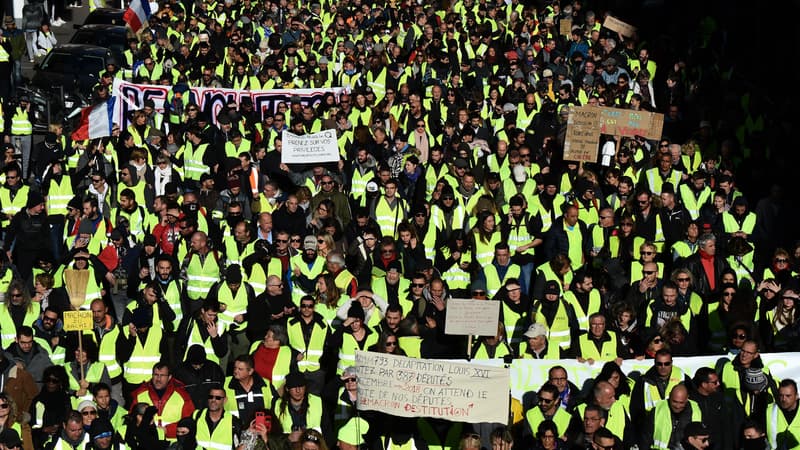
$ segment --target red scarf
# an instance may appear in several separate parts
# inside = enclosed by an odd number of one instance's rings
[[[705,273],[708,280],[710,290],[713,291],[715,290],[715,281],[714,260],[714,256],[708,254],[702,250],[699,250],[700,257],[703,268]]]

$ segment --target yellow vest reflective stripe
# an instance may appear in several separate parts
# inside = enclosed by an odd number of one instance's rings
[[[709,187],[704,187],[699,196],[695,197],[694,192],[688,185],[684,184],[680,186],[680,196],[684,206],[690,214],[691,219],[696,221],[700,215],[700,208],[704,205],[708,203],[711,197],[711,191]]]
[[[351,179],[351,184],[350,195],[354,200],[359,200],[366,194],[366,186],[369,181],[375,178],[375,174],[374,170],[368,170],[362,175],[359,169],[356,168],[353,172]]]
[[[54,348],[51,347],[51,343],[47,340],[38,337],[34,337],[34,341],[36,341],[48,354],[53,365],[64,365],[66,357],[66,350],[63,346],[59,345]]]
[[[120,334],[120,327],[116,325],[100,339],[98,357],[99,362],[103,363],[108,371],[109,377],[113,380],[122,375],[122,369],[116,358],[116,346],[117,340]]]
[[[0,62],[9,62],[10,58],[10,54],[6,51],[4,47],[0,46]]]
[[[645,171],[650,191],[655,195],[660,195],[663,183],[659,168],[652,168]],[[681,180],[682,172],[677,170],[671,170],[667,181],[671,182],[674,187],[679,185]]]
[[[568,255],[571,261],[572,270],[575,270],[583,265],[583,236],[579,224],[576,224],[571,231],[565,221],[563,227],[565,233],[569,244]]]
[[[666,450],[670,449],[669,444],[673,427],[673,422],[669,405],[668,400],[662,400],[655,406],[654,419],[653,442],[653,449]],[[699,406],[694,400],[688,400],[691,411],[691,421],[702,421],[702,414]]]
[[[790,447],[784,447],[788,450],[793,450],[800,449],[800,420],[797,414],[791,423],[787,423],[785,416],[780,410],[778,404],[772,402],[768,409],[768,418],[766,426],[768,439],[771,449],[784,448],[779,446],[778,433],[788,432],[794,439],[795,446]],[[784,437],[779,442],[788,444],[792,440]]]
[[[160,414],[156,413],[154,417],[155,423],[159,428],[163,428],[169,425],[176,423],[182,419],[184,401],[180,394],[175,390],[166,400],[162,408]],[[132,404],[143,403],[151,404],[152,401],[147,390],[141,392],[133,399]]]
[[[610,361],[617,358],[617,347],[616,334],[612,331],[606,331],[610,336],[610,340],[603,342],[599,351],[598,350],[594,342],[589,339],[589,336],[586,332],[579,337],[579,346],[581,357],[585,359],[592,359],[596,361]]]
[[[525,110],[525,103],[520,103],[517,108],[517,112],[516,121],[517,128],[524,130],[528,128],[532,121],[534,117],[538,112],[538,110],[535,106],[532,111],[528,114]]]
[[[510,232],[508,238],[508,243],[512,255],[517,254],[534,255],[536,250],[532,247],[520,252],[516,251],[518,247],[530,243],[533,239],[528,230],[527,226],[530,216],[525,214],[519,224],[520,225],[515,224],[511,226]]]
[[[502,304],[502,318],[508,341],[513,345],[522,342],[526,339],[523,335],[527,328],[526,323],[523,319],[526,313],[517,313],[509,307],[505,301]]]
[[[626,421],[629,415],[625,408],[623,401],[619,399],[613,403],[610,409],[606,411],[607,415],[605,427],[616,436],[623,436],[625,431]],[[578,418],[583,418],[585,410],[587,405],[585,403],[581,403],[576,408]]]
[[[513,278],[519,279],[521,271],[520,266],[514,263],[510,263],[502,280],[500,278],[496,267],[493,263],[483,267],[485,277],[487,292],[487,297],[492,298],[505,283],[508,279]]]
[[[123,364],[125,380],[129,383],[138,385],[150,379],[152,375],[152,367],[161,360],[160,345],[163,333],[160,327],[150,327],[143,346],[139,338],[135,336],[135,342],[132,354],[128,361]],[[124,328],[125,339],[129,336],[128,328]]]
[[[321,431],[322,403],[320,397],[312,394],[307,394],[308,406],[306,414],[306,428]],[[292,429],[292,419],[289,410],[290,406],[286,405],[284,408],[282,399],[278,399],[274,409],[278,414],[278,419],[282,427],[284,433],[291,433]]]
[[[215,427],[213,431],[209,430],[207,422],[207,408],[194,413],[195,419],[197,426],[196,437],[197,445],[207,450],[231,450],[233,447],[233,423],[232,419],[233,415],[223,411],[223,415]]]
[[[343,333],[341,346],[338,353],[337,371],[337,375],[341,375],[345,368],[355,365],[355,351],[362,349],[351,333]],[[367,349],[378,342],[378,333],[372,332],[365,337],[365,341],[363,346],[363,350]]]
[[[241,266],[244,259],[255,252],[255,241],[251,242],[245,245],[243,249],[240,252],[238,247],[237,242],[233,236],[226,236],[223,240],[225,251],[226,260],[225,262],[226,266],[236,264]]]
[[[12,135],[22,136],[31,135],[33,132],[33,127],[28,117],[28,113],[25,111],[23,111],[21,107],[17,107],[15,113],[12,117],[11,130]]]
[[[201,144],[195,149],[190,141],[184,145],[183,159],[184,157],[184,173],[187,180],[199,181],[202,174],[206,173],[210,173],[210,167],[203,164],[203,156],[208,147],[208,144]]]
[[[195,254],[192,255],[188,266],[186,270],[188,280],[186,286],[187,294],[190,299],[195,300],[204,298],[214,284],[220,280],[220,266],[216,259],[216,255],[212,251],[207,254],[203,263],[201,263],[199,255]]]
[[[288,324],[287,331],[288,332],[289,344],[292,348],[304,355],[303,359],[297,362],[298,369],[302,372],[309,371],[315,371],[319,369],[320,365],[319,361],[323,353],[325,343],[327,334],[327,327],[323,327],[318,323],[313,323],[310,338],[307,345],[303,335],[303,329],[301,323],[301,319],[291,319]]]

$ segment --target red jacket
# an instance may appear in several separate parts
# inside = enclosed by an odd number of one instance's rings
[[[132,400],[131,413],[136,404],[140,403],[144,403],[144,399],[148,399],[147,403],[156,407],[157,411],[155,425],[165,429],[165,437],[172,439],[176,438],[176,430],[178,421],[183,418],[191,416],[195,407],[188,392],[184,389],[183,384],[179,381],[174,379],[170,379],[163,395],[159,398],[151,381],[144,383],[134,390],[131,396]],[[166,417],[163,417],[164,409],[167,404],[180,405],[180,417],[169,417],[177,411],[167,411]],[[173,396],[179,397],[178,402],[172,399]]]

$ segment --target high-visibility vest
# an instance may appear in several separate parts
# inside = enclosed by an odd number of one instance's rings
[[[289,320],[287,326],[287,330],[289,341],[289,346],[303,355],[303,359],[297,361],[298,370],[302,372],[320,370],[320,365],[319,361],[323,353],[325,343],[328,332],[328,326],[323,322],[321,323],[315,320],[311,325],[311,331],[308,343],[304,340],[303,328],[301,323],[302,319],[296,317]]]
[[[624,436],[626,421],[629,417],[629,413],[624,406],[624,402],[618,399],[611,406],[611,408],[606,411],[607,416],[605,425],[604,426],[616,436]],[[587,405],[581,402],[576,408],[576,415],[582,419]]]
[[[666,450],[670,449],[669,443],[672,434],[673,426],[672,414],[670,409],[668,400],[662,400],[656,404],[654,414],[653,449]],[[691,408],[691,421],[702,422],[702,414],[699,406],[694,400],[689,400],[687,407]]]
[[[187,296],[192,300],[198,300],[205,297],[213,285],[220,280],[220,266],[217,260],[217,254],[212,250],[206,256],[204,262],[201,263],[199,254],[192,254],[191,258],[186,270],[188,280],[186,284],[186,288]]]
[[[589,337],[588,332],[580,335],[578,340],[581,357],[585,359],[592,359],[596,361],[611,361],[617,358],[617,340],[615,332],[606,330],[610,337],[609,341],[604,341],[599,351],[593,341]]]
[[[50,180],[46,202],[46,206],[48,215],[66,215],[68,202],[74,197],[74,194],[72,186],[72,181],[68,175],[62,175],[60,181],[57,181],[55,177],[51,178]]]
[[[356,350],[363,350],[367,349],[378,342],[378,333],[368,331],[368,333],[364,340],[363,347],[359,346],[359,344],[350,333],[343,333],[341,346],[338,352],[337,375],[341,375],[345,368],[355,365],[355,354]]]
[[[262,294],[266,289],[266,283],[268,276],[274,275],[283,278],[281,261],[277,258],[271,258],[267,267],[267,271],[265,274],[262,264],[259,263],[253,264],[250,275],[246,277],[246,281],[250,284],[254,291],[256,296]]]
[[[556,312],[552,324],[548,324],[544,316],[537,313],[542,304],[538,301],[533,310],[533,315],[531,318],[531,323],[540,323],[546,326],[548,330],[547,340],[550,346],[559,346],[565,350],[570,348],[571,344],[570,324],[565,301],[559,298]]]
[[[512,354],[512,350],[506,343],[502,341],[498,343],[495,349],[495,353],[493,358],[489,356],[488,352],[485,345],[482,341],[478,341],[475,345],[477,346],[473,351],[472,360],[484,360],[482,361],[493,359],[503,359],[503,357]]]
[[[517,108],[516,123],[516,128],[523,130],[526,130],[530,125],[534,117],[538,113],[538,109],[535,105],[533,109],[530,113],[526,112],[524,103],[519,103]]]
[[[203,338],[196,320],[192,319],[190,326],[190,331],[186,345],[186,350],[182,358],[185,361],[190,347],[196,344],[201,345],[204,349],[208,360],[219,364],[220,357],[216,355],[213,346],[211,342],[212,338],[210,335],[205,338]],[[226,328],[220,319],[216,324],[218,336],[224,335]]]
[[[407,207],[405,201],[401,198],[395,197],[395,207],[391,208],[383,195],[378,200],[375,209],[375,218],[378,225],[383,236],[392,236],[397,238],[397,226],[405,220]]]
[[[531,218],[530,214],[524,213],[519,223],[519,224],[514,223],[511,227],[508,239],[508,244],[512,255],[516,254],[535,255],[535,248],[531,247],[522,252],[517,252],[517,248],[523,245],[530,243],[534,238],[529,232],[527,227],[528,223]]]
[[[184,169],[184,176],[186,180],[199,181],[203,173],[210,173],[210,167],[203,164],[203,156],[208,147],[208,144],[199,144],[196,149],[191,142],[186,142],[183,147]]]
[[[678,241],[673,244],[672,248],[673,258],[676,254],[680,258],[686,258],[697,252],[699,250],[699,246],[696,242],[691,244],[687,241]]]
[[[723,224],[725,233],[743,232],[749,235],[753,234],[754,227],[756,223],[756,214],[748,211],[740,225],[729,210],[728,212],[723,213]]]
[[[700,211],[701,207],[709,202],[712,196],[711,189],[707,186],[705,186],[696,197],[694,191],[686,184],[682,184],[679,189],[680,197],[684,207],[686,208],[689,213],[692,220],[697,220],[700,215]]]
[[[545,353],[538,359],[544,359],[548,360],[561,359],[561,351],[559,345],[551,345],[548,343]],[[525,359],[534,359],[532,354],[528,352],[529,346],[527,340],[520,342],[519,351],[520,358]]]
[[[85,371],[84,375],[84,379],[91,384],[95,384],[101,382],[103,373],[106,368],[104,364],[100,362],[94,362],[89,365],[88,370]],[[75,378],[71,370],[68,367],[67,372],[70,390],[77,391],[80,389],[79,380]]]
[[[154,418],[156,426],[160,428],[165,428],[170,425],[176,423],[182,419],[183,408],[185,402],[183,398],[177,391],[173,391],[166,399],[162,398],[159,405],[153,405],[159,407],[160,411],[155,414]],[[149,394],[149,390],[145,389],[132,398],[132,404],[135,405],[139,403],[154,404]]]
[[[306,394],[308,405],[306,412],[306,429],[314,429],[321,432],[322,404],[321,398],[313,394]],[[283,399],[278,399],[273,411],[277,412],[278,419],[280,423],[284,433],[291,433],[293,423],[291,415],[289,412],[291,405],[283,405]]]
[[[769,444],[771,449],[785,448],[787,450],[796,450],[800,449],[800,414],[796,414],[791,423],[788,423],[785,416],[777,403],[771,403],[767,409],[766,419],[766,432]],[[777,438],[781,433],[781,439]],[[785,444],[785,446],[779,446],[779,444]],[[790,438],[785,434],[792,435]],[[792,443],[793,446],[789,447]]]
[[[225,256],[226,258],[225,263],[227,267],[234,264],[241,266],[245,258],[255,252],[255,241],[251,241],[244,246],[240,252],[237,241],[234,236],[228,236],[223,239],[223,243],[225,250]]]
[[[290,266],[293,268],[298,268],[303,276],[310,280],[315,280],[325,269],[326,261],[324,257],[318,255],[309,266],[309,264],[303,260],[303,254],[298,254],[290,257]],[[305,295],[312,294],[312,292],[306,292],[302,290],[300,286],[293,282],[292,291],[292,299],[296,305],[300,305],[300,299]]]
[[[140,242],[143,240],[145,232],[145,224],[150,214],[142,206],[138,205],[137,206],[132,213],[119,208],[115,208],[110,212],[116,226],[119,226],[121,217],[128,221],[128,231],[131,236],[136,242]]]
[[[122,368],[116,358],[116,346],[117,340],[120,335],[121,328],[118,324],[114,324],[113,328],[105,334],[102,337],[99,343],[98,360],[106,366],[109,376],[112,380],[122,375]]]
[[[576,270],[583,265],[584,261],[583,244],[583,235],[581,232],[580,224],[576,223],[570,230],[565,220],[563,223],[563,229],[569,244],[568,253],[571,263],[572,269]]]
[[[207,421],[208,409],[196,410],[193,415],[197,427],[196,436],[196,441],[198,446],[207,450],[229,450],[233,448],[233,415],[222,412],[222,416],[212,431],[209,428]]]
[[[551,419],[556,425],[558,433],[558,437],[564,436],[566,433],[572,416],[563,408],[558,407],[555,414]],[[533,407],[526,414],[526,418],[531,429],[534,435],[536,434],[539,424],[545,420],[545,418],[539,407]]]
[[[493,263],[483,267],[485,277],[487,297],[492,299],[509,278],[520,278],[521,269],[519,265],[510,262],[502,281],[499,276],[497,268]]]
[[[665,400],[673,388],[678,384],[684,381],[684,375],[681,369],[673,365],[667,385],[664,398],[662,398],[657,386],[648,382],[646,378],[642,378],[644,399],[644,409],[648,412],[654,408],[659,401]]]
[[[495,246],[502,241],[500,230],[495,230],[491,235],[487,243],[483,241],[478,233],[474,233],[475,249],[474,259],[480,266],[484,267],[490,264],[494,257]]]
[[[8,299],[6,299],[6,303],[0,304],[0,336],[3,348],[7,348],[15,342],[17,330],[16,326],[12,318],[8,305]],[[39,316],[39,303],[31,303],[26,310],[22,323],[23,326],[32,326]]]
[[[0,187],[0,205],[2,213],[12,217],[26,207],[29,191],[29,186],[23,185],[18,190],[13,200],[12,201],[10,189],[4,186]],[[3,219],[1,223],[4,228],[8,227],[10,223],[10,219]]]
[[[246,409],[251,404],[257,408],[269,408],[272,404],[272,388],[269,380],[262,379],[258,374],[253,373],[253,384],[250,391],[244,391],[239,383],[231,376],[226,377],[224,384],[224,388],[226,392],[226,401],[225,410],[229,412],[236,417],[240,417],[240,410]],[[235,381],[238,386],[233,386]]]
[[[463,426],[463,422],[453,422],[449,427],[444,440],[440,436],[429,423],[427,419],[423,417],[417,420],[417,428],[420,434],[420,438],[426,443],[429,450],[455,450],[459,448],[459,442],[462,436]]]
[[[15,113],[12,117],[11,130],[10,130],[12,135],[21,136],[27,136],[33,134],[33,126],[28,117],[28,113],[21,108],[22,107],[17,107]]]
[[[62,345],[58,345],[52,348],[52,344],[49,340],[42,338],[38,337],[34,337],[34,341],[40,345],[40,347],[46,351],[53,365],[64,365],[66,360],[66,349]]]
[[[472,250],[468,250],[461,252],[459,263],[454,264],[445,271],[442,275],[442,279],[447,282],[447,286],[452,290],[459,289],[468,289],[471,282],[471,275],[468,271],[461,268],[460,262],[464,262],[468,263],[472,262]],[[441,250],[444,258],[446,259],[450,257],[451,253],[450,249],[444,246]]]
[[[223,326],[229,329],[234,325],[236,325],[236,331],[243,331],[249,322],[245,321],[240,324],[236,324],[234,319],[237,315],[243,315],[247,314],[248,298],[246,286],[243,282],[234,296],[227,283],[221,283],[217,292],[219,302],[226,305],[225,311],[220,311],[218,315],[219,319]]]
[[[573,307],[579,326],[582,331],[589,331],[589,316],[592,314],[600,311],[601,303],[600,293],[598,289],[593,288],[589,294],[589,301],[587,310],[584,310],[573,291],[566,291],[563,296],[564,300]]]
[[[143,346],[138,336],[135,339],[134,349],[128,361],[123,363],[124,375],[126,381],[131,384],[138,385],[150,379],[152,375],[152,367],[161,360],[160,345],[163,333],[160,327],[151,327],[148,332]],[[123,328],[124,336],[126,339],[130,336],[128,328]]]
[[[291,370],[292,354],[292,347],[285,345],[281,345],[279,349],[278,354],[273,366],[271,376],[271,383],[277,391],[279,390],[284,386],[286,377]],[[263,341],[256,341],[251,344],[249,353],[252,355],[256,352],[261,345]]]
[[[350,189],[350,197],[358,201],[365,199],[366,189],[367,183],[375,178],[375,171],[371,169],[366,171],[362,174],[360,170],[357,167],[352,173]]]
[[[10,54],[6,51],[4,47],[0,46],[0,62],[9,62],[10,58]]]
[[[656,167],[656,168],[649,169],[644,172],[650,191],[655,195],[660,195],[664,181],[661,176],[660,169]],[[666,181],[671,182],[673,186],[679,186],[682,176],[682,172],[677,170],[672,169],[670,172]]]
[[[0,292],[7,292],[11,282],[14,278],[14,274],[12,269],[8,265],[4,269],[0,270],[2,274],[0,277]],[[34,270],[34,278],[36,274],[37,274]]]
[[[60,436],[56,438],[57,440],[53,446],[51,450],[80,450],[85,448],[89,444],[90,440],[89,433],[84,431],[82,440],[75,448]]]

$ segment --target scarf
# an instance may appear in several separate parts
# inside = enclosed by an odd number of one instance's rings
[[[135,163],[131,162],[130,164],[136,169],[138,179],[140,179],[144,177],[146,171],[147,165],[146,163],[139,165]]]
[[[170,166],[162,169],[159,165],[154,168],[154,175],[155,183],[154,187],[156,196],[164,195],[165,185],[171,181],[172,170]]]
[[[104,183],[103,186],[104,188],[102,193],[96,190],[93,184],[90,184],[88,189],[89,193],[96,196],[98,201],[98,212],[101,217],[103,214],[103,209],[105,205],[105,196],[108,192],[109,187],[107,183]]]

